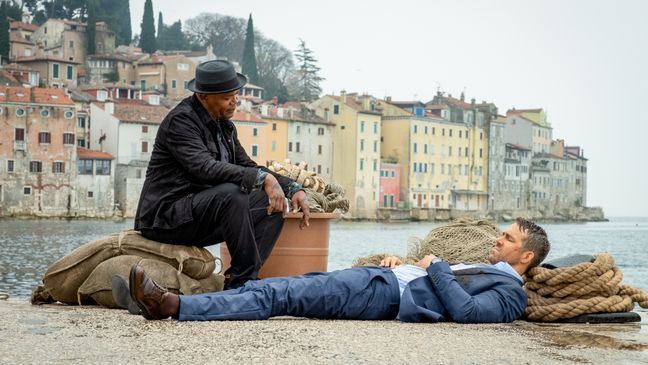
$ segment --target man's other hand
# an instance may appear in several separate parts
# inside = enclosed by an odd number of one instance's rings
[[[387,256],[389,257],[385,257],[380,263],[380,266],[389,268],[393,268],[399,265],[402,265],[403,263],[401,259],[395,256]]]
[[[303,216],[300,222],[300,229],[303,229],[309,226],[310,212],[308,204],[308,200],[306,195],[304,191],[300,190],[293,195],[291,200],[292,208],[294,213],[298,212],[300,208],[303,212]]]
[[[282,212],[286,209],[285,204],[285,196],[283,191],[276,178],[272,174],[268,173],[264,181],[264,190],[267,195],[269,200],[269,204],[267,208],[267,214],[269,215],[275,212]]]
[[[438,257],[432,254],[429,254],[422,259],[416,263],[416,265],[425,269],[427,269],[430,265],[432,260]]]

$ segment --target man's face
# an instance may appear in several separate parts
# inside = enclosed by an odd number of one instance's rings
[[[523,243],[527,236],[525,232],[521,231],[517,223],[514,223],[505,230],[501,236],[497,238],[495,243],[491,249],[487,260],[492,264],[503,261],[508,263],[513,266],[519,263],[523,253]]]
[[[236,111],[238,90],[226,93],[212,94],[202,94],[200,99],[205,107],[213,118],[218,118],[231,119]]]

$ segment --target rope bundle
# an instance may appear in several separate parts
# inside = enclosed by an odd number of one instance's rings
[[[598,254],[595,261],[583,263],[570,267],[550,269],[539,267],[532,268],[527,274],[527,278],[524,286],[529,300],[525,315],[529,320],[548,322],[575,317],[584,314],[607,312],[623,312],[633,310],[635,302],[644,308],[648,308],[648,293],[628,285],[622,285],[623,274],[619,268],[614,266],[614,259],[607,253]]]
[[[345,192],[341,185],[333,183],[327,184],[325,180],[313,171],[308,171],[306,162],[302,161],[297,165],[293,165],[288,158],[283,165],[273,160],[268,167],[268,169],[281,175],[289,178],[302,185],[305,190],[309,203],[310,212],[332,212],[338,209],[342,212],[347,212],[349,208],[349,200],[345,198]]]

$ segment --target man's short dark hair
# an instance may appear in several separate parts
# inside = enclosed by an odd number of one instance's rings
[[[515,219],[515,221],[522,232],[526,233],[526,238],[523,243],[523,248],[534,253],[534,258],[527,268],[527,270],[539,265],[546,257],[550,249],[550,243],[544,229],[533,222],[523,218],[519,217]]]

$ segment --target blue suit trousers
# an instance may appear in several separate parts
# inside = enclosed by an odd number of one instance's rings
[[[220,292],[185,296],[180,296],[179,320],[260,320],[276,316],[289,316],[326,319],[360,319],[369,320],[392,319],[397,317],[400,301],[399,285],[396,277],[390,269],[378,267],[362,267],[322,273],[311,273],[299,276],[272,278],[250,281],[240,288]]]

